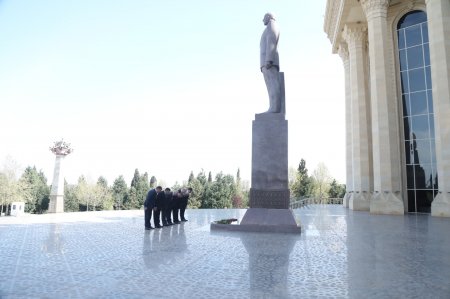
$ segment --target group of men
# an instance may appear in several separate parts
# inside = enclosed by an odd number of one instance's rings
[[[189,197],[192,191],[192,188],[180,189],[176,192],[172,192],[170,188],[166,188],[163,192],[161,185],[149,191],[144,203],[145,221],[145,229],[148,230],[156,228],[161,228],[164,226],[168,226],[181,223],[181,221],[188,221],[184,216],[185,210],[187,206]],[[152,227],[150,222],[152,217],[153,212],[153,217],[154,227]]]

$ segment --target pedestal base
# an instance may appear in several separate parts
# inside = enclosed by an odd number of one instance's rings
[[[370,209],[370,195],[369,193],[357,192],[353,192],[351,197],[349,201],[349,207],[351,210],[360,211],[369,211]]]
[[[249,232],[263,232],[286,233],[294,233],[301,234],[301,227],[295,220],[292,210],[288,209],[275,209],[253,208],[247,209],[247,211],[239,225],[211,223],[211,229],[214,230],[240,231]]]
[[[346,193],[343,199],[343,207],[347,208],[349,207],[349,203],[352,193],[346,192]]]
[[[450,217],[450,194],[448,193],[440,192],[435,198],[432,203],[431,208],[431,214],[432,216],[443,217]]]
[[[276,190],[262,190],[258,189],[250,188],[250,208],[258,208],[281,209],[288,209],[290,201],[290,189]]]
[[[391,192],[385,192],[381,193],[374,193],[374,194],[370,202],[370,214],[379,214],[400,215],[404,215],[404,207],[402,199],[398,196]]]
[[[60,213],[64,212],[64,203],[63,196],[61,195],[50,195],[50,199],[48,213]]]

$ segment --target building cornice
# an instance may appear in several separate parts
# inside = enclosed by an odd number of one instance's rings
[[[336,39],[338,34],[339,24],[338,24],[341,18],[342,13],[345,0],[327,0],[325,17],[324,22],[324,30],[332,45],[335,45]]]

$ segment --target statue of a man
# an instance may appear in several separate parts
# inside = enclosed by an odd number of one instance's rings
[[[266,86],[268,91],[270,104],[268,113],[279,113],[281,110],[281,89],[279,77],[279,57],[277,48],[279,37],[279,31],[274,16],[270,13],[266,13],[263,19],[263,22],[266,27],[261,36],[260,49],[260,67],[263,74]]]

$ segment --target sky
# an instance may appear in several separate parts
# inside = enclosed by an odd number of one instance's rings
[[[167,185],[186,181],[191,171],[197,174],[202,169],[215,175],[219,172],[235,175],[239,167],[242,179],[251,181],[251,129],[255,114],[268,110],[268,95],[259,66],[259,41],[264,28],[262,20],[266,11],[275,14],[281,33],[279,43],[280,67],[285,74],[286,113],[289,129],[289,165],[296,168],[303,157],[310,174],[321,161],[328,167],[331,175],[341,183],[345,183],[345,110],[344,71],[340,57],[331,53],[331,45],[323,30],[326,1],[279,0],[54,0],[0,0],[0,162],[11,158],[23,168],[33,166],[43,171],[50,184],[52,180],[55,157],[48,148],[61,138],[72,145],[74,151],[63,160],[66,180],[73,185],[81,174],[94,181],[103,175],[110,185],[121,174],[129,184],[136,168],[142,173],[146,172]]]

